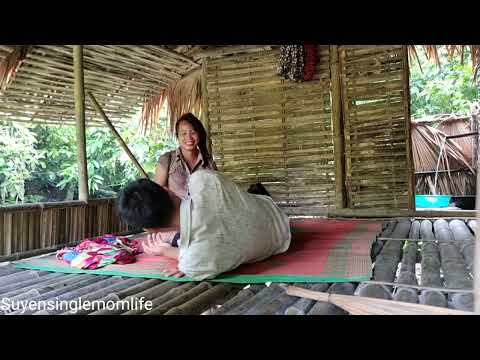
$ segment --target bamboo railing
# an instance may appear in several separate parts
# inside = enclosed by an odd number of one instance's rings
[[[119,219],[114,210],[114,198],[89,200],[88,205],[80,201],[18,205],[0,207],[0,256],[9,256],[15,254],[30,252],[34,250],[43,249],[76,242],[85,238],[110,233],[123,232],[129,230],[128,226]]]

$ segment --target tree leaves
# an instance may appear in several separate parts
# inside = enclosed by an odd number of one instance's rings
[[[47,201],[48,189],[53,188],[63,191],[67,190],[76,192],[78,187],[78,171],[75,127],[69,126],[61,126],[29,125],[13,123],[4,123],[0,121],[0,197],[2,203],[10,203]],[[87,143],[88,178],[90,197],[112,196],[121,187],[138,178],[138,172],[107,128],[88,128],[86,133]],[[138,124],[132,123],[120,133],[147,172],[153,173],[159,156],[164,152],[176,147],[174,140],[169,137],[168,133],[160,129],[147,137],[138,133]],[[26,183],[35,184],[36,193],[25,195],[25,189]],[[56,197],[57,202],[65,199]],[[166,127],[166,118],[163,123]]]
[[[461,57],[454,54],[450,58],[445,47],[439,47],[438,54],[442,66],[440,69],[433,61],[428,61],[424,53],[420,51],[417,55],[419,59],[423,73],[415,63],[411,65],[410,84],[410,89],[412,118],[416,119],[431,115],[455,113],[459,115],[464,114],[468,114],[471,103],[478,100],[480,93],[478,79],[474,82],[471,64],[466,62],[462,64]]]

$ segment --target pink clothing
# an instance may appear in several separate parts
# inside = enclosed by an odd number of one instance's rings
[[[204,160],[200,151],[199,152],[196,164],[191,171],[188,167],[181,153],[180,147],[177,149],[166,153],[160,156],[157,166],[161,166],[164,170],[168,172],[167,187],[178,196],[184,200],[188,195],[188,177],[197,170],[203,168]],[[209,158],[205,169],[213,170],[217,170],[216,165],[212,158]]]
[[[83,269],[88,269],[93,270],[113,263],[120,264],[127,264],[135,262],[135,255],[140,253],[137,242],[128,239],[124,237],[109,235],[105,235],[84,240],[78,245],[74,247],[66,247],[56,252],[57,259],[66,261],[72,267]]]

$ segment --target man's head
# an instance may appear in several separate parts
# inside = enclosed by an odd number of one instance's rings
[[[161,186],[154,182],[147,179],[140,179],[131,183],[119,192],[117,199],[117,207],[119,215],[126,223],[132,226],[143,228],[162,228],[169,227],[175,211],[175,205],[169,193]]]

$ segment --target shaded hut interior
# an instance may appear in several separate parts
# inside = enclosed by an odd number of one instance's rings
[[[84,88],[79,96],[75,70],[75,45],[0,45],[0,117],[8,121],[74,124],[80,129],[86,126],[106,126],[102,116],[86,94],[92,93],[114,126],[119,128],[140,112],[141,130],[147,132],[158,124],[160,109],[167,103],[171,128],[179,114],[190,111],[199,116],[208,133],[209,146],[219,169],[243,187],[259,182],[265,185],[278,205],[292,218],[328,217],[333,218],[381,219],[385,225],[372,246],[373,277],[364,283],[342,283],[296,284],[315,290],[341,294],[418,303],[423,295],[424,304],[473,311],[473,240],[478,230],[474,211],[415,210],[415,190],[431,191],[431,162],[438,157],[438,147],[430,147],[431,160],[419,155],[419,147],[428,148],[427,141],[433,136],[421,121],[410,124],[409,63],[416,56],[410,45],[318,45],[316,66],[312,80],[297,82],[278,76],[279,46],[240,45],[224,46],[190,45],[83,45],[80,50]],[[168,281],[88,275],[56,274],[18,269],[8,262],[51,252],[85,238],[109,233],[124,234],[135,232],[120,220],[115,211],[114,198],[89,200],[85,182],[78,201],[5,206],[0,207],[0,279],[2,296],[36,296],[67,287],[75,294],[90,294],[92,299],[110,297],[120,300],[144,293],[158,305],[154,314],[199,314],[203,313],[256,314],[306,314],[347,313],[334,305],[312,300],[301,302],[298,298],[285,294],[282,286],[199,283],[175,283]],[[462,152],[452,143],[443,156],[451,158],[449,169],[443,162],[437,181],[440,192],[453,190],[460,195],[472,195],[475,190],[478,146],[472,146],[472,137]],[[470,124],[470,119],[441,118],[441,131],[449,135],[453,126],[465,132],[477,131],[479,124]],[[439,276],[442,280],[422,281],[422,268]],[[472,46],[472,58],[478,72],[479,48]],[[80,164],[85,144],[78,142]],[[452,260],[464,267],[448,268]],[[453,185],[447,185],[447,178],[457,177]],[[84,122],[77,116],[83,108]],[[432,271],[431,262],[439,264]]]

